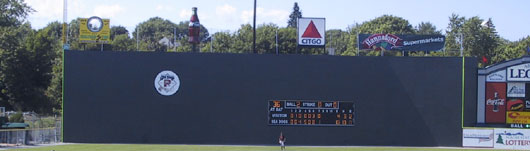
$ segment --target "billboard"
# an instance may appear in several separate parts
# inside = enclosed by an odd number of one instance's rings
[[[476,147],[489,148],[493,148],[494,129],[463,129],[462,142],[462,146],[465,147]]]
[[[524,112],[512,111],[508,111],[506,115],[506,123],[513,124],[511,123],[524,124],[530,124],[530,112]]]
[[[506,82],[506,70],[501,70],[490,74],[486,76],[486,81],[489,82]]]
[[[301,46],[309,46],[320,47],[324,47],[326,42],[325,39],[325,18],[298,18],[298,27],[297,31],[298,37],[298,45]]]
[[[495,140],[494,147],[496,149],[511,149],[524,150],[528,150],[530,147],[530,130],[526,129],[507,129],[497,128],[495,129],[494,130],[494,142]]]
[[[445,36],[441,35],[405,35],[383,34],[358,34],[358,45],[359,49],[389,50],[408,51],[438,51],[444,49],[445,40]]]
[[[514,83],[511,82],[507,83],[507,97],[525,97],[525,83]]]
[[[527,64],[522,64],[514,66],[508,67],[507,70],[507,80],[510,81],[530,81],[530,77],[529,73],[530,69],[530,63],[525,63]]]
[[[490,82],[486,83],[486,108],[485,106],[486,112],[486,123],[505,123],[506,103],[506,83],[497,83]]]
[[[93,16],[95,17],[85,18],[80,18],[79,31],[79,42],[82,43],[101,43],[105,44],[109,43],[110,39],[110,20],[108,19],[103,19]]]

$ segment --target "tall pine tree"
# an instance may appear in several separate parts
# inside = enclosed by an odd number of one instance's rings
[[[288,26],[286,27],[291,27],[296,28],[297,26],[297,19],[302,17],[302,14],[297,3],[297,2],[294,3],[293,12],[289,15]]]

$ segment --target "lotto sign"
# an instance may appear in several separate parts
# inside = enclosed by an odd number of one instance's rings
[[[95,17],[86,18],[82,18],[80,19],[79,30],[79,42],[82,43],[109,43],[110,39],[110,20],[108,19],[102,19],[98,17],[94,16]]]
[[[511,149],[526,150],[530,149],[530,130],[526,129],[496,129],[498,128],[494,129],[494,148],[497,149]]]
[[[325,18],[299,18],[298,21],[298,45],[301,46],[317,46],[321,47],[325,46]]]

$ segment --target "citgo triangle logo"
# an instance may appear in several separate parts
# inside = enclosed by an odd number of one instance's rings
[[[308,26],[302,36],[304,38],[321,38],[321,36],[317,29],[312,20],[311,20]]]

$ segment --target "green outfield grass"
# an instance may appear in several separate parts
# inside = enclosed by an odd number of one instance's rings
[[[280,151],[280,148],[277,146],[227,146],[205,145],[151,145],[129,144],[70,144],[66,145],[59,145],[55,146],[39,147],[20,149],[10,149],[8,150],[27,151],[96,151]],[[418,151],[452,151],[463,150],[478,151],[482,150],[487,151],[493,151],[493,149],[479,149],[457,148],[424,148],[416,147],[412,148],[402,147],[309,147],[301,146],[291,147],[287,146],[287,151],[411,151],[409,150]]]

